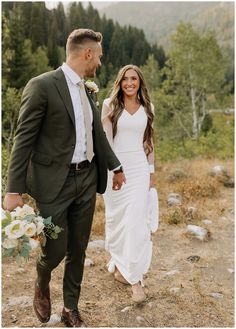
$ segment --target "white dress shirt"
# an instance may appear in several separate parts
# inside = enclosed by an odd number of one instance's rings
[[[72,159],[72,163],[78,163],[82,161],[87,160],[86,153],[86,133],[84,119],[84,115],[81,100],[79,87],[78,83],[82,80],[77,73],[71,69],[69,65],[64,62],[61,67],[66,79],[70,94],[73,106],[75,118],[76,137],[76,141],[74,153]],[[91,125],[92,125],[93,116],[91,107],[88,99],[89,111],[90,109]]]

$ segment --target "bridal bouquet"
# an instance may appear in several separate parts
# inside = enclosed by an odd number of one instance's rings
[[[58,234],[63,230],[59,226],[52,224],[52,217],[44,218],[40,216],[35,212],[33,208],[25,204],[23,207],[18,207],[11,212],[2,210],[2,244],[3,256],[8,257],[14,257],[19,265],[22,263],[22,260],[28,260],[31,250],[37,248],[40,244],[44,247],[47,238],[56,239],[58,238]]]

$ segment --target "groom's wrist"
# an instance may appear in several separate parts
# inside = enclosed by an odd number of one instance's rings
[[[114,174],[123,173],[123,167],[121,166],[119,167],[114,170],[113,171]]]

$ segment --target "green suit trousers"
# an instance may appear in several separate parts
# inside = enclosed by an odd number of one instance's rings
[[[97,168],[95,162],[92,162],[88,168],[84,168],[78,171],[70,170],[63,187],[55,201],[51,203],[38,203],[37,205],[40,210],[41,215],[44,217],[52,216],[53,223],[63,228],[63,230],[59,235],[57,240],[47,239],[45,247],[44,246],[37,262],[38,283],[41,289],[47,288],[50,282],[52,270],[58,266],[65,256],[65,265],[63,283],[63,292],[64,306],[69,309],[77,309],[80,292],[84,266],[85,256],[85,252],[89,239],[96,200],[97,178]]]

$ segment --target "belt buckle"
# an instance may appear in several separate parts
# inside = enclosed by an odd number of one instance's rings
[[[79,167],[79,163],[76,163],[75,169],[76,171],[80,171],[82,169]]]

